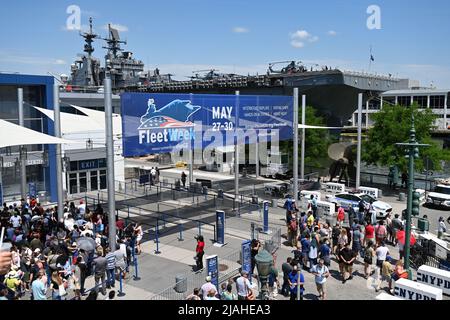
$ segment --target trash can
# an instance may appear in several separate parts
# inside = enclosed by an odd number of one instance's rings
[[[223,189],[219,189],[218,192],[217,196],[219,199],[223,199],[224,197],[224,193]]]
[[[272,207],[274,208],[278,207],[278,200],[276,199],[272,199]]]
[[[272,253],[276,251],[276,247],[274,243],[274,241],[270,240],[266,240],[264,244],[264,249],[267,251],[272,254]]]
[[[47,191],[39,191],[38,194],[38,198],[40,203],[44,203],[48,201]]]
[[[399,199],[397,200],[401,201],[405,201],[406,197],[405,193],[399,193]]]
[[[187,291],[187,277],[183,275],[177,275],[176,277],[176,281],[175,288],[174,288],[177,293],[186,293]]]
[[[175,183],[175,189],[176,191],[180,191],[181,187],[181,185],[180,180],[176,180]]]
[[[258,204],[258,196],[254,195],[252,195],[252,204]]]
[[[197,182],[193,182],[189,184],[189,191],[193,193],[198,193],[200,191],[200,187],[201,187],[200,183]]]
[[[418,221],[418,229],[423,232],[428,231],[429,231],[429,221],[427,219],[419,218]]]

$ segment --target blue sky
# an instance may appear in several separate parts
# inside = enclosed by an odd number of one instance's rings
[[[391,0],[279,1],[245,0],[218,0],[126,1],[122,7],[119,1],[49,0],[34,1],[23,0],[2,3],[0,14],[0,37],[3,42],[0,48],[0,71],[12,71],[24,73],[45,74],[49,71],[57,74],[70,72],[70,65],[78,53],[82,53],[83,43],[77,31],[66,31],[67,7],[74,4],[82,9],[81,23],[87,26],[89,17],[93,16],[95,31],[105,37],[106,33],[104,26],[109,22],[120,26],[121,34],[128,42],[127,49],[134,52],[135,56],[143,61],[149,69],[160,68],[162,72],[174,73],[176,79],[185,79],[193,70],[214,67],[223,72],[247,73],[266,72],[269,61],[300,60],[310,64],[327,65],[347,70],[367,71],[369,67],[369,49],[372,45],[375,60],[370,71],[420,80],[422,85],[429,85],[432,81],[436,87],[450,88],[450,21],[448,17],[450,2],[446,0],[421,1]],[[368,5],[377,4],[381,10],[381,30],[369,30],[365,22],[369,16],[366,12]],[[102,41],[97,41],[95,56],[103,59]]]

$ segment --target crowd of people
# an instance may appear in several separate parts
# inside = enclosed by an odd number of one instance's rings
[[[293,247],[292,254],[281,266],[282,273],[279,278],[277,267],[273,266],[270,271],[269,278],[269,291],[274,299],[279,293],[292,300],[303,299],[305,291],[305,281],[304,272],[308,272],[314,276],[314,283],[317,289],[317,298],[323,300],[327,299],[327,281],[331,274],[331,264],[332,260],[336,261],[339,267],[339,275],[343,284],[352,280],[355,273],[354,267],[357,263],[362,266],[360,273],[367,279],[374,276],[375,290],[378,292],[386,281],[390,293],[392,293],[392,282],[402,278],[407,278],[408,274],[403,265],[403,248],[404,242],[399,241],[397,237],[398,232],[404,231],[405,222],[396,213],[392,219],[390,215],[384,220],[373,220],[374,215],[370,206],[361,204],[357,213],[353,208],[346,213],[343,208],[339,208],[334,226],[328,219],[324,223],[319,217],[317,207],[317,199],[312,196],[309,200],[306,212],[300,212],[292,198],[287,199],[284,206],[286,210],[287,244]],[[248,278],[249,273],[243,272],[239,278],[222,283],[220,290],[213,285],[208,277],[206,282],[201,288],[197,288],[186,299],[191,300],[250,300],[254,298],[254,292]],[[252,251],[252,263],[250,276],[254,274],[255,264],[254,258],[261,248],[259,241],[253,240],[251,245]],[[386,244],[398,247],[399,258],[396,262]]]
[[[80,300],[90,292],[86,299],[93,300],[99,298],[99,292],[103,295],[105,300],[112,300],[115,296],[116,279],[126,279],[130,265],[134,264],[135,255],[141,252],[140,244],[143,234],[141,225],[132,224],[127,225],[116,216],[117,237],[117,246],[111,250],[108,239],[108,215],[99,204],[92,212],[82,200],[76,206],[74,202],[66,202],[64,208],[64,218],[58,221],[57,207],[45,208],[34,199],[27,201],[22,199],[20,203],[8,206],[4,204],[0,211],[0,227],[3,236],[0,240],[3,244],[0,254],[0,300],[14,300],[23,299],[44,300],[51,299],[56,300],[73,299]],[[93,275],[95,282],[95,288],[85,288],[86,279]],[[109,294],[106,289],[112,289]]]

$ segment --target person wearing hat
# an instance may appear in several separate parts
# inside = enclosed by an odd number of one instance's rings
[[[381,279],[378,280],[377,286],[374,291],[378,292],[381,288],[381,284],[385,281],[389,284],[389,289],[391,289],[391,276],[395,270],[393,265],[391,264],[392,260],[391,256],[386,256],[386,261],[385,259],[382,263],[381,274]]]
[[[207,276],[205,280],[206,282],[207,283],[203,284],[200,290],[200,293],[203,299],[203,300],[207,300],[208,293],[212,290],[215,290],[213,291],[217,292],[217,287],[213,284],[211,283],[212,279],[211,276]]]
[[[22,282],[19,278],[19,274],[16,269],[17,268],[13,268],[9,273],[8,272],[5,278],[4,283],[8,290],[9,291],[9,295],[11,299],[15,300],[19,298],[19,290],[22,284]]]

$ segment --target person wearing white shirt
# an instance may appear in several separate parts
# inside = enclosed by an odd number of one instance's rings
[[[389,251],[385,244],[383,240],[380,244],[380,245],[376,250],[377,262],[377,266],[381,268],[382,267],[382,263],[386,260],[387,255],[389,255]]]
[[[20,216],[18,216],[17,211],[15,211],[13,216],[11,216],[10,221],[11,225],[12,223],[13,228],[19,228],[21,224],[22,220]]]
[[[236,284],[238,296],[238,300],[246,300],[247,297],[251,288],[251,284],[249,280],[248,279],[248,273],[244,271],[241,272],[241,277],[240,277],[236,280]]]
[[[312,273],[315,277],[315,281],[317,289],[319,294],[319,298],[322,300],[325,300],[326,294],[326,286],[325,286],[327,279],[330,275],[329,270],[324,264],[324,260],[323,259],[319,259],[318,264],[315,265],[311,270]]]
[[[213,290],[217,293],[217,289],[215,285],[211,283],[212,278],[210,277],[212,276],[207,276],[206,279],[206,283],[202,285],[201,289],[200,289],[203,299],[203,300],[207,300],[208,294],[211,290]]]
[[[80,200],[80,204],[79,204],[78,208],[80,215],[84,215],[85,213],[86,208],[86,204],[84,204],[83,200]]]

